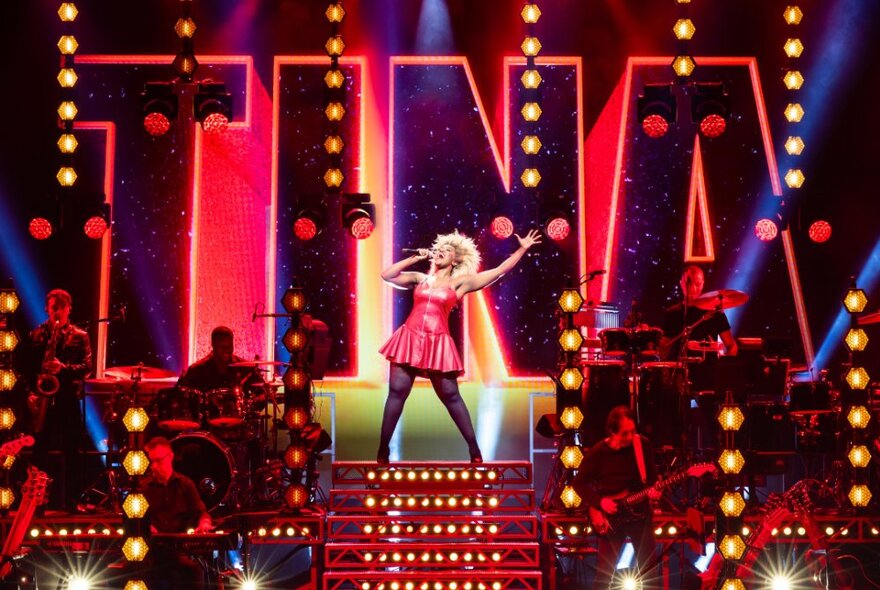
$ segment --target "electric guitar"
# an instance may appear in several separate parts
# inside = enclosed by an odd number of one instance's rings
[[[11,468],[12,462],[7,465],[7,461],[12,458],[16,457],[22,448],[33,446],[35,439],[29,435],[24,435],[19,438],[7,442],[0,445],[0,467]]]
[[[679,483],[688,477],[700,477],[708,473],[714,474],[717,469],[714,463],[702,463],[681,469],[664,479],[660,480],[650,487],[634,493],[626,491],[606,497],[616,502],[617,510],[613,515],[607,514],[601,510],[593,507],[589,507],[589,518],[595,530],[600,534],[605,534],[615,527],[630,521],[641,519],[646,515],[646,511],[650,509],[650,505],[647,501],[651,490],[660,492]]]
[[[28,479],[21,489],[22,499],[0,554],[0,580],[7,578],[14,569],[14,559],[19,551],[26,532],[33,518],[36,507],[46,501],[46,491],[49,481],[48,475],[32,465],[28,470]]]

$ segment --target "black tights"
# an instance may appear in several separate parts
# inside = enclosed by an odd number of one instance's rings
[[[388,458],[390,441],[402,413],[404,405],[412,389],[418,370],[401,364],[392,363],[389,378],[389,391],[384,410],[378,456]],[[457,379],[453,374],[431,373],[430,380],[437,395],[443,403],[468,445],[471,458],[480,457],[480,452],[469,412],[460,394]]]

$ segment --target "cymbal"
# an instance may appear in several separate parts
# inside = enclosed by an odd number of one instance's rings
[[[706,310],[725,309],[737,307],[746,303],[749,299],[749,295],[741,291],[729,289],[724,289],[720,290],[706,292],[690,302],[693,307]]]
[[[869,325],[877,323],[880,323],[880,310],[862,315],[857,321],[859,326]]]
[[[132,366],[123,366],[107,368],[104,372],[105,377],[123,380],[130,380],[134,377],[139,375],[141,379],[158,379],[172,377],[178,377],[177,373],[166,369],[137,365]]]
[[[233,363],[228,366],[238,368],[240,367],[245,368],[256,368],[262,366],[289,366],[289,363],[279,361],[259,360],[255,360],[251,361],[240,361]]]

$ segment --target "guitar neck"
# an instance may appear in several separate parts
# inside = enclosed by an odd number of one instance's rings
[[[688,475],[686,471],[677,473],[664,480],[658,482],[651,486],[640,491],[626,496],[622,501],[625,505],[633,505],[643,502],[648,499],[649,491],[653,489],[660,491],[677,484],[685,479]]]

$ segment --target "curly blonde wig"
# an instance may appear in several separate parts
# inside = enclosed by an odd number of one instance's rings
[[[456,262],[452,269],[451,274],[453,277],[477,273],[479,269],[481,260],[481,256],[473,240],[455,230],[453,233],[438,235],[433,244],[432,248],[437,249],[446,245],[451,245],[455,250],[455,258]]]

